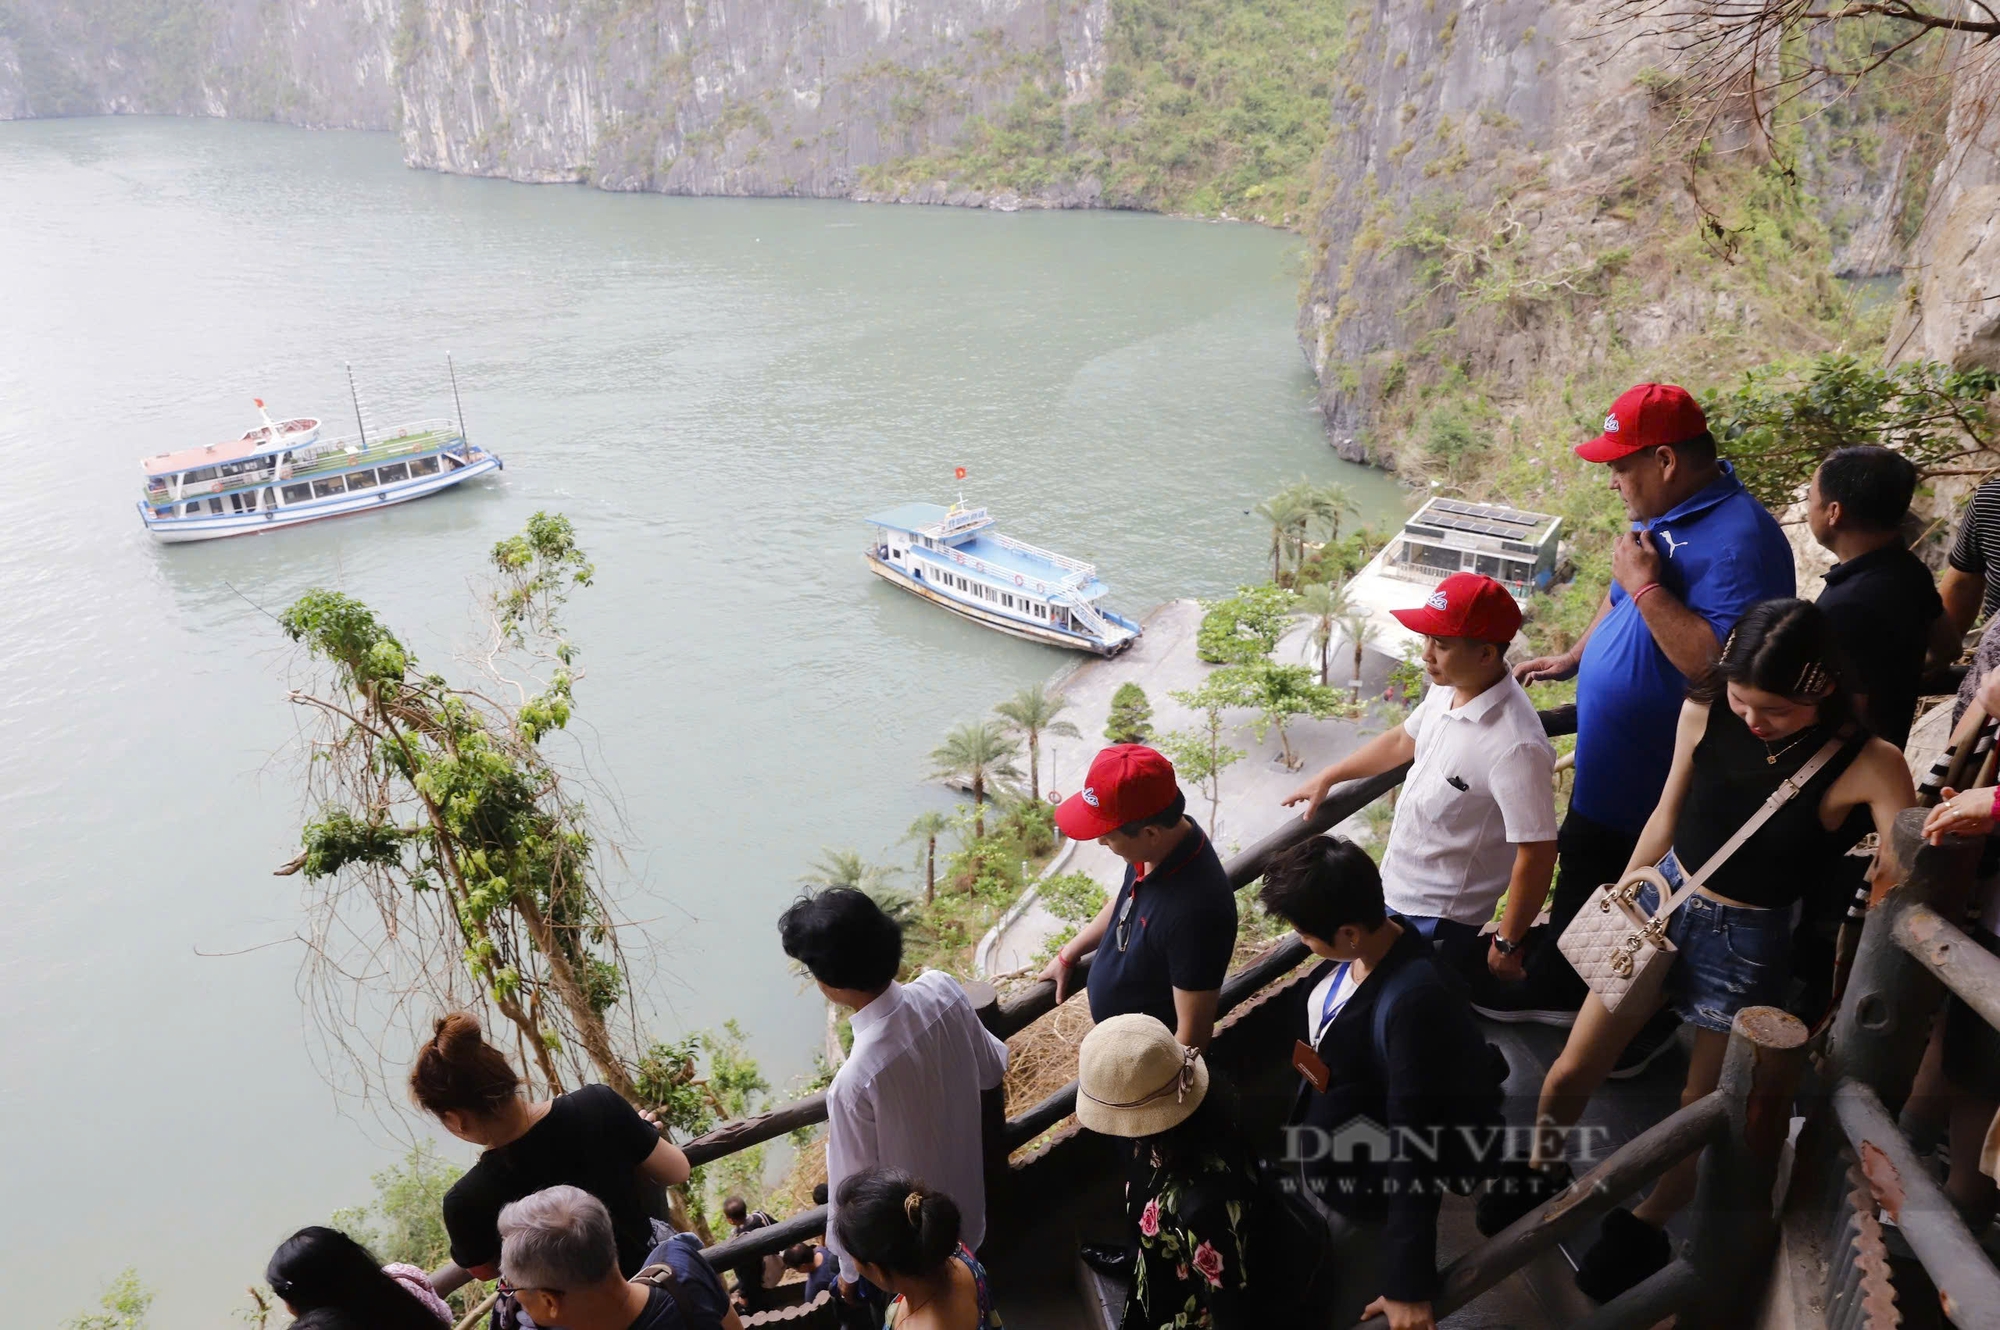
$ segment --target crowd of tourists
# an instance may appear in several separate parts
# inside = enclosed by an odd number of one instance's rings
[[[1901,535],[1917,478],[1908,460],[1886,447],[1846,447],[1823,459],[1805,500],[1810,532],[1837,560],[1816,603],[1797,599],[1791,545],[1723,459],[1695,402],[1681,388],[1647,383],[1621,396],[1581,457],[1605,468],[1632,521],[1610,551],[1612,582],[1587,630],[1565,653],[1509,663],[1523,611],[1499,582],[1457,573],[1397,619],[1420,637],[1431,688],[1407,719],[1306,780],[1283,801],[1310,819],[1339,784],[1408,765],[1381,862],[1337,834],[1305,838],[1267,865],[1259,899],[1320,961],[1293,993],[1298,1087],[1279,1150],[1245,1130],[1234,1091],[1206,1057],[1238,929],[1236,895],[1167,758],[1143,744],[1107,747],[1054,816],[1064,835],[1105,845],[1127,865],[1118,892],[1047,964],[1060,1003],[1080,970],[1094,1026],[1080,1047],[1076,1115],[1083,1128],[1121,1141],[1126,1238],[1082,1249],[1083,1262],[1126,1288],[1123,1327],[1345,1326],[1377,1314],[1396,1330],[1433,1326],[1439,1206],[1446,1190],[1473,1197],[1479,1230],[1494,1234],[1571,1184],[1573,1127],[1605,1079],[1637,1073],[1669,1046],[1687,1049],[1683,1104],[1715,1089],[1732,1019],[1753,1004],[1819,1018],[1835,991],[1833,933],[1852,902],[1871,903],[1900,878],[1889,830],[1917,798],[1903,754],[1926,669],[1955,661],[1972,623],[2000,603],[2000,481],[1975,496],[1939,587]],[[987,1226],[982,1122],[1009,1060],[956,981],[933,970],[902,981],[902,928],[862,891],[832,888],[799,899],[778,920],[779,945],[851,1019],[853,1048],[828,1087],[824,1237],[737,1264],[732,1294],[691,1235],[663,1223],[663,1190],[688,1181],[689,1161],[650,1118],[601,1085],[537,1102],[468,1014],[445,1015],[411,1071],[411,1094],[450,1133],[484,1151],[442,1201],[451,1259],[436,1271],[378,1266],[351,1238],[305,1228],[273,1256],[267,1279],[305,1326],[433,1327],[450,1321],[443,1299],[475,1279],[500,1281],[492,1324],[593,1330],[736,1329],[795,1271],[849,1326],[976,1330],[1000,1324],[980,1253]],[[2000,1098],[2000,1046],[1976,1014],[1951,1013],[1926,1068],[1928,1094],[1952,1139],[1953,1199],[1990,1218],[1994,1184],[1974,1167]],[[1692,1198],[1692,1161],[1665,1173],[1639,1204],[1612,1212],[1575,1274],[1583,1293],[1607,1301],[1671,1260],[1667,1221]],[[1568,1041],[1542,1080],[1526,1157],[1486,1150],[1502,1133],[1507,1063],[1478,1018],[1565,1027]],[[1657,962],[1621,975],[1583,908],[1594,896],[1658,922]],[[1556,753],[1524,684],[1576,680],[1575,779],[1559,819]],[[1996,790],[1945,791],[1927,833],[1993,832]],[[2000,713],[2000,634],[1990,631],[1976,652],[1963,697]],[[723,1211],[736,1236],[776,1222],[732,1196]],[[1443,1143],[1428,1151],[1390,1148],[1411,1138]]]

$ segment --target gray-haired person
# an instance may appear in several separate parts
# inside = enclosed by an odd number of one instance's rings
[[[628,1281],[621,1274],[610,1213],[602,1203],[580,1188],[565,1185],[544,1189],[507,1205],[499,1215],[501,1292],[519,1305],[521,1325],[578,1330],[743,1330],[719,1277],[703,1259],[699,1242],[692,1234],[674,1234],[652,1251],[642,1272]]]

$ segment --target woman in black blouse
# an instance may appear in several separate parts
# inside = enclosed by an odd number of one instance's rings
[[[1659,803],[1642,833],[1626,871],[1653,864],[1675,889],[1704,866],[1781,784],[1799,773],[1830,740],[1838,744],[1831,758],[1674,913],[1666,933],[1675,950],[1662,997],[1695,1032],[1681,1104],[1692,1104],[1716,1088],[1732,1019],[1743,1006],[1784,1004],[1795,909],[1806,894],[1837,887],[1831,866],[1865,833],[1869,820],[1849,818],[1864,808],[1886,847],[1896,814],[1916,801],[1903,754],[1862,726],[1847,688],[1825,613],[1809,602],[1781,598],[1754,605],[1732,630],[1710,675],[1692,690],[1679,719],[1672,766]],[[1691,1157],[1665,1174],[1638,1207],[1613,1211],[1576,1273],[1579,1288],[1605,1301],[1666,1265],[1672,1251],[1663,1226],[1692,1196],[1696,1163]],[[1613,1013],[1593,994],[1587,997],[1562,1054],[1544,1078],[1537,1125],[1572,1126],[1629,1041],[1659,1005],[1622,1001]],[[1885,851],[1874,870],[1877,894],[1895,877]],[[1650,884],[1637,902],[1650,915],[1660,903]]]

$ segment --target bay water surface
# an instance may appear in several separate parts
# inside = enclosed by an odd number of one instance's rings
[[[289,686],[300,664],[269,614],[316,585],[363,598],[435,667],[478,638],[469,592],[492,545],[542,508],[570,516],[598,572],[567,613],[584,668],[574,734],[593,772],[618,798],[625,862],[612,884],[651,942],[649,1026],[663,1038],[736,1018],[776,1085],[807,1071],[822,1034],[821,1002],[788,971],[772,923],[824,846],[906,864],[903,828],[950,797],[927,778],[927,755],[948,729],[1067,663],[1064,654],[982,630],[880,583],[862,567],[863,515],[907,501],[965,497],[990,506],[1007,532],[1096,562],[1128,614],[1258,576],[1269,536],[1248,509],[1289,478],[1340,479],[1378,521],[1404,511],[1393,482],[1331,456],[1294,337],[1296,240],[1260,229],[1112,213],[1011,214],[805,201],[671,199],[406,171],[393,138],[213,122],[123,119],[0,124],[0,1042],[0,1281],[18,1323],[56,1326],[127,1265],[160,1294],[151,1324],[169,1330],[227,1324],[280,1237],[370,1198],[369,1179],[425,1127],[343,1102],[313,1061],[298,985],[301,886],[271,871],[294,855],[303,803]],[[250,398],[350,433],[349,361],[370,427],[452,412],[445,351],[455,354],[469,436],[505,457],[505,474],[384,512],[198,546],[155,546],[135,515],[140,456],[232,438],[256,422]]]

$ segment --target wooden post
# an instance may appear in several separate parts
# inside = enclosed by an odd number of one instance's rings
[[[1921,962],[1903,950],[1895,935],[1904,916],[1918,905],[1928,906],[1946,921],[1961,920],[1982,841],[1950,836],[1942,846],[1930,846],[1920,836],[1926,810],[1913,808],[1899,814],[1892,836],[1897,862],[1906,868],[1906,878],[1869,911],[1857,950],[1852,973],[1830,1035],[1826,1081],[1831,1084],[1846,1076],[1869,1086],[1893,1115],[1902,1109],[1928,1042],[1933,1018],[1943,996],[1943,987]]]
[[[1749,1324],[1755,1318],[1764,1281],[1769,1278],[1777,1234],[1774,1194],[1780,1156],[1788,1135],[1793,1102],[1806,1064],[1808,1031],[1802,1022],[1779,1008],[1756,1006],[1740,1009],[1733,1021],[1718,1091],[1727,1106],[1727,1125],[1700,1158],[1695,1206],[1695,1235],[1689,1259],[1701,1277],[1694,1291],[1694,1324],[1719,1327]]]

